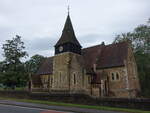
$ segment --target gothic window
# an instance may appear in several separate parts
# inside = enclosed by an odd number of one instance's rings
[[[112,75],[112,80],[115,80],[115,76],[113,72]]]
[[[120,77],[119,72],[115,72],[111,73],[111,80],[114,81],[119,81],[120,79]]]
[[[73,74],[74,80],[74,84],[76,84],[76,74],[75,73]]]
[[[116,80],[119,80],[120,79],[119,74],[117,71],[116,76]]]
[[[59,78],[61,83],[62,80],[62,78],[61,80],[62,76],[60,71],[59,73]]]

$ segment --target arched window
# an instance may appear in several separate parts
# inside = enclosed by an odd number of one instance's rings
[[[62,76],[61,78],[62,75],[60,71],[59,73],[59,77],[60,83],[62,80]]]
[[[119,80],[120,79],[119,74],[117,71],[116,76],[116,80]]]
[[[112,80],[115,80],[115,77],[113,72],[112,75]]]
[[[74,80],[74,84],[76,84],[76,74],[75,73],[73,74]]]

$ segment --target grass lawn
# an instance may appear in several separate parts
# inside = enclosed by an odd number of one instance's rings
[[[48,101],[36,100],[26,99],[22,99],[10,98],[0,97],[1,100],[12,100],[20,102],[26,102],[39,104],[52,105],[60,106],[73,107],[86,108],[91,109],[104,110],[115,111],[119,111],[133,113],[150,113],[150,111],[145,111],[134,109],[119,108],[112,107],[100,106],[95,106],[87,105],[73,104],[58,102],[52,102]]]
[[[23,87],[16,87],[14,90],[10,88],[5,88],[7,89],[0,87],[0,91],[8,91],[6,90],[11,91],[9,90],[15,91],[13,90],[18,91],[24,91],[26,89]]]

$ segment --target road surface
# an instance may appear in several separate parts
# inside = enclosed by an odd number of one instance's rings
[[[0,104],[0,113],[72,113],[70,112],[65,112],[50,110],[38,108],[34,108],[24,107],[18,106],[8,105],[4,105]]]
[[[50,105],[37,104],[24,102],[20,102],[9,100],[0,100],[0,113],[126,113],[124,112],[108,111],[101,110],[91,109],[90,109],[75,107],[59,106],[53,106],[55,105],[48,106]]]

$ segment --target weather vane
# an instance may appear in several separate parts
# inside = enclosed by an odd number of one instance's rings
[[[70,6],[68,4],[68,15],[70,11]]]
[[[70,7],[69,0],[67,0],[68,4],[68,15],[70,12]]]

